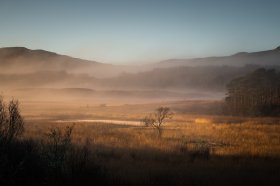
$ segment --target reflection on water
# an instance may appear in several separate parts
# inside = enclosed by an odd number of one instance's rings
[[[86,119],[80,120],[82,119],[79,119],[75,120],[58,120],[54,122],[59,123],[102,123],[113,124],[130,125],[141,125],[141,122],[139,121],[132,121],[116,120],[98,120]]]

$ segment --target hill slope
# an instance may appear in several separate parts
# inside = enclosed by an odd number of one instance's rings
[[[185,60],[168,60],[160,63],[140,66],[125,66],[104,64],[93,61],[84,60],[54,53],[42,50],[32,50],[21,47],[13,47],[9,48],[0,48],[0,88],[30,88],[34,87],[53,88],[76,87],[96,89],[101,88],[120,90],[135,89],[133,90],[152,89],[192,89],[215,90],[224,90],[227,83],[234,78],[241,76],[263,66],[270,68],[275,68],[279,70],[280,56],[280,47],[273,50],[251,53],[241,52],[231,56],[223,57],[217,57],[201,58]],[[245,64],[254,64],[252,65],[243,65]]]
[[[32,50],[22,47],[9,47],[7,48],[0,48],[0,65],[4,67],[15,67],[19,66],[21,67],[24,65],[25,68],[22,70],[31,71],[36,71],[44,69],[45,70],[75,70],[87,67],[101,65],[105,65],[94,61],[89,61],[58,54],[51,52],[43,50]],[[5,69],[9,71],[13,69]]]
[[[240,52],[236,54],[230,56],[218,57],[195,58],[193,59],[171,59],[160,62],[158,65],[162,67],[183,66],[187,66],[208,65],[221,65],[238,66],[242,66],[250,64],[251,65],[256,65],[267,66],[280,65],[280,46],[272,50],[248,53],[249,52]]]
[[[1,70],[0,74],[19,74],[34,73],[40,71],[65,71],[69,73],[82,73],[92,75],[96,77],[110,77],[115,76],[126,70],[133,71],[136,67],[114,65],[101,63],[94,61],[85,60],[77,58],[69,57],[70,56],[56,54],[56,53],[43,50],[31,50],[24,47],[9,47],[5,48],[0,48],[0,69],[4,69],[6,70]]]

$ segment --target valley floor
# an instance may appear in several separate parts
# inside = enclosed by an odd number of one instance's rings
[[[26,119],[24,138],[31,138],[37,141],[43,140],[50,128],[63,128],[74,123],[74,129],[72,137],[73,143],[79,146],[86,145],[90,151],[90,159],[98,165],[108,181],[105,185],[209,185],[278,185],[280,181],[280,123],[279,118],[249,118],[222,116],[210,114],[219,103],[214,101],[182,101],[180,102],[164,102],[156,104],[128,105],[110,106],[102,105],[98,106],[82,105],[65,105],[54,103],[39,105],[23,104],[23,113]],[[110,122],[83,122],[83,119],[92,119],[132,121],[139,121],[147,114],[161,105],[168,106],[174,113],[174,117],[166,122],[163,128],[162,138],[158,138],[155,128],[145,126],[140,121],[138,125],[133,125]],[[57,122],[57,120],[64,121],[70,120],[73,122]]]

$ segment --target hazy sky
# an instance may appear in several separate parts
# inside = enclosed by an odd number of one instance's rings
[[[280,45],[280,0],[90,0],[60,0],[0,0],[0,47],[17,46],[23,46],[33,49],[43,49],[77,57],[111,63],[129,63],[155,61],[172,58],[183,58],[233,54],[240,51],[254,51],[270,49]]]

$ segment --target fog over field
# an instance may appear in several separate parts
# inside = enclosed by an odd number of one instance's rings
[[[203,1],[197,0],[89,0],[46,1],[29,0],[15,1],[0,1],[0,186],[176,186],[279,186],[280,180],[280,0],[236,0],[232,1],[218,0]]]
[[[280,52],[279,47],[273,50],[259,52],[249,53],[242,52],[228,57],[215,57],[195,59],[177,60],[176,59],[142,65],[114,65],[79,59],[42,50],[32,50],[22,47],[0,48],[0,65],[2,70],[0,74],[1,91],[5,94],[19,98],[23,101],[28,100],[51,100],[55,101],[72,100],[88,100],[98,102],[96,104],[110,102],[115,99],[120,103],[122,99],[126,103],[140,102],[177,100],[212,99],[222,100],[225,96],[226,85],[233,79],[255,70],[261,67],[279,69]],[[33,93],[32,97],[28,96]]]

